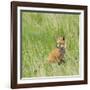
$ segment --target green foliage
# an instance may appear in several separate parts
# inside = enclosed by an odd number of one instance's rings
[[[75,75],[79,75],[79,15],[73,14],[60,14],[44,13],[26,12],[22,12],[22,77],[26,78],[27,77],[36,77],[53,76],[58,76]],[[57,63],[51,64],[48,63],[47,59],[50,52],[55,48],[56,48],[56,40],[55,42],[57,36],[65,36],[66,46],[65,61],[66,62],[59,65]]]

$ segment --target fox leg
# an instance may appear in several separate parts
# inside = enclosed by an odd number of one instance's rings
[[[58,65],[62,64],[61,63],[61,59],[58,60]]]
[[[58,63],[59,66],[60,64],[65,63],[64,59],[60,59]]]

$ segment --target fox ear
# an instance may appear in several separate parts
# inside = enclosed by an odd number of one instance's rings
[[[63,35],[63,40],[65,40],[65,37]]]

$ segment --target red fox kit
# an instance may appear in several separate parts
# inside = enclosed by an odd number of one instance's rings
[[[53,63],[57,62],[59,65],[63,60],[64,62],[63,57],[64,59],[65,49],[65,38],[63,37],[59,37],[56,42],[57,44],[55,49],[51,51],[51,52],[48,57],[48,61],[51,63]]]

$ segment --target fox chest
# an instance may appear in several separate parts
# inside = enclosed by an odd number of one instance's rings
[[[51,54],[53,58],[63,58],[64,56],[65,50],[63,49],[59,49],[57,48],[53,50]]]

